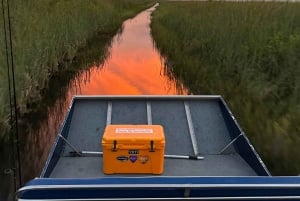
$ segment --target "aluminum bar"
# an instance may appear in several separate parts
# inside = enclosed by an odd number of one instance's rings
[[[197,142],[194,129],[192,120],[190,112],[190,110],[188,102],[184,101],[185,110],[186,114],[187,121],[188,123],[189,131],[192,143],[193,149],[195,156],[197,156],[199,154]]]
[[[152,115],[151,106],[151,102],[149,101],[147,101],[146,105],[147,103],[147,121],[148,125],[152,125]]]
[[[110,125],[111,124],[112,110],[112,102],[110,101],[108,102],[107,113],[107,118],[106,125]]]
[[[65,141],[68,146],[72,149],[73,149],[73,151],[77,154],[81,155],[81,152],[76,149],[67,139],[60,134],[58,134],[59,137]]]
[[[164,155],[165,158],[182,159],[187,159],[198,160],[202,160],[205,158],[201,156],[185,155]],[[103,152],[86,151],[80,151],[81,156],[84,155],[90,155],[103,156]],[[75,154],[73,153],[77,154],[78,152],[74,151],[76,152],[70,152],[70,154]]]
[[[244,134],[242,131],[241,133],[228,144],[217,154],[221,154],[231,146],[238,138]]]

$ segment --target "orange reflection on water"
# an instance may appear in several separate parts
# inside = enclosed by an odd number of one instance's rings
[[[111,94],[116,95],[127,94],[131,95],[146,94],[186,94],[187,90],[180,84],[168,76],[164,73],[164,61],[159,53],[154,46],[153,43],[150,32],[150,22],[151,14],[155,8],[153,7],[136,16],[135,18],[125,21],[123,25],[123,29],[122,33],[114,37],[110,51],[110,55],[105,62],[103,66],[93,66],[89,72],[89,78],[87,82],[80,84],[80,94],[89,95],[107,95]]]

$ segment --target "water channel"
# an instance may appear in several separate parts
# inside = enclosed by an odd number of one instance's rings
[[[22,178],[23,183],[35,177],[39,176],[44,165],[54,140],[65,115],[73,95],[164,95],[187,94],[188,90],[178,81],[174,78],[163,57],[155,47],[151,34],[150,26],[151,18],[151,13],[155,10],[157,5],[154,6],[140,13],[135,17],[124,22],[121,30],[113,39],[106,60],[102,63],[98,65],[93,65],[85,71],[81,72],[73,79],[69,82],[68,87],[64,95],[55,102],[54,106],[48,109],[47,117],[44,121],[39,123],[38,130],[35,126],[29,130],[29,134],[23,139],[23,147],[21,155]],[[13,184],[7,185],[4,183],[12,183],[12,176],[5,175],[4,178],[5,182],[1,182],[1,191],[3,184],[12,189],[6,191],[12,198]],[[7,195],[1,195],[0,198],[9,196]]]

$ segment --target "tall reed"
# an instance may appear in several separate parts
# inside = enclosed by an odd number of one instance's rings
[[[13,46],[15,62],[16,84],[18,103],[18,109],[21,114],[28,111],[28,103],[37,101],[41,99],[41,91],[48,87],[49,79],[58,72],[62,70],[64,62],[72,60],[76,55],[78,49],[85,46],[87,39],[96,34],[114,34],[121,26],[122,21],[133,16],[139,11],[149,6],[151,1],[147,0],[138,1],[132,0],[100,0],[91,0],[87,1],[83,0],[41,0],[37,1],[33,0],[12,0],[11,6]],[[0,124],[0,136],[7,132],[9,127],[8,82],[7,80],[4,35],[3,28],[3,18],[1,14],[0,21],[1,30],[0,41]]]
[[[163,2],[154,14],[152,26],[152,33],[157,45],[163,54],[167,56],[169,65],[177,77],[183,81],[193,94],[220,94],[224,96],[245,131],[273,174],[290,175],[300,174],[300,154],[298,154],[300,145],[300,17],[300,3],[250,2]]]

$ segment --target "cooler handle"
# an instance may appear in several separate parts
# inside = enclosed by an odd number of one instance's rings
[[[113,146],[112,151],[115,152],[117,151],[117,141],[115,139],[113,142]]]
[[[150,142],[150,148],[149,152],[155,152],[154,145],[154,141],[152,139]]]

